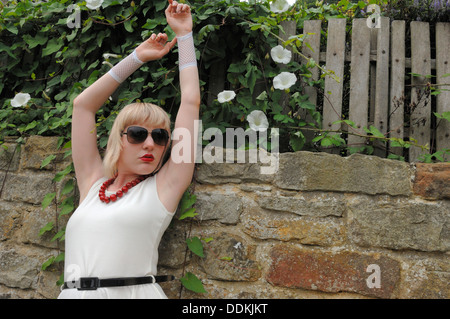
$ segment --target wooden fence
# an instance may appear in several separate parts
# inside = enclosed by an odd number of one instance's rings
[[[386,136],[401,138],[414,138],[418,144],[433,147],[437,150],[450,149],[450,122],[443,120],[432,123],[432,112],[442,113],[450,111],[450,90],[450,76],[443,76],[450,73],[450,23],[437,23],[435,27],[435,47],[431,48],[430,27],[429,23],[415,21],[410,24],[410,39],[407,39],[405,21],[391,21],[386,17],[381,17],[379,28],[369,28],[365,19],[355,19],[352,25],[350,53],[346,48],[346,23],[346,19],[330,19],[328,23],[326,52],[320,52],[321,21],[305,21],[303,33],[313,33],[307,40],[313,50],[305,46],[303,53],[307,56],[326,65],[326,70],[333,70],[339,78],[344,79],[344,64],[350,61],[350,85],[348,119],[357,124],[357,132],[364,134],[363,128],[373,125]],[[323,105],[323,128],[333,130],[345,129],[339,124],[331,124],[342,118],[344,82],[337,82],[327,75],[325,82]],[[376,155],[385,156],[387,151],[401,156],[403,149],[396,147],[388,150],[381,145],[376,151]],[[409,161],[416,161],[423,152],[419,147],[410,147],[409,152]],[[426,95],[425,91],[428,81],[443,91],[436,95]],[[348,145],[364,144],[364,138],[349,134]],[[312,93],[309,98],[317,106],[317,94]],[[407,75],[412,79],[409,83],[404,82]],[[410,50],[406,50],[406,43],[410,43]],[[423,76],[411,76],[412,72]],[[435,57],[430,56],[433,50]],[[319,76],[316,69],[315,77]]]
[[[434,120],[433,112],[442,113],[450,110],[450,91],[443,90],[440,95],[424,95],[427,82],[431,82],[438,88],[450,90],[450,76],[443,76],[450,73],[450,23],[436,23],[435,28],[435,40],[430,38],[430,24],[425,22],[411,22],[408,33],[405,21],[391,21],[386,17],[381,17],[378,26],[374,28],[368,27],[366,19],[354,19],[350,37],[346,31],[346,19],[328,19],[327,39],[321,39],[322,22],[318,20],[305,21],[303,33],[308,35],[305,41],[309,43],[309,47],[304,45],[302,54],[319,62],[328,70],[333,70],[342,81],[338,82],[326,76],[323,98],[319,97],[315,88],[307,87],[306,92],[323,116],[322,128],[328,130],[351,130],[365,135],[363,128],[372,125],[387,137],[395,137],[403,139],[413,138],[421,145],[427,145],[432,149],[439,150],[450,149],[450,122],[443,120]],[[416,161],[424,151],[417,147],[411,147],[408,154],[403,154],[404,149],[383,144],[375,144],[375,154],[384,157],[390,152],[399,155],[407,155],[410,161]],[[223,88],[224,69],[216,66],[210,70],[216,75],[212,77],[216,82],[210,84],[210,93],[220,92]],[[292,35],[298,34],[295,21],[287,21],[283,25],[285,34],[279,36],[285,39]],[[365,144],[365,138],[349,134],[348,146]],[[332,124],[344,117],[356,123],[357,128],[349,127],[345,124]],[[317,79],[320,72],[316,67],[312,75]],[[323,40],[326,40],[326,52],[321,52],[320,47],[324,48]],[[344,77],[344,71],[350,69],[349,75]],[[412,72],[424,76],[411,76]],[[344,92],[349,92],[347,97]]]

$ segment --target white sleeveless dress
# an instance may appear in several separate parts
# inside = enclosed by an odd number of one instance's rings
[[[168,211],[159,199],[156,187],[156,176],[148,178],[131,189],[121,198],[114,202],[106,204],[99,200],[98,196],[99,188],[107,178],[103,178],[94,183],[85,199],[70,218],[66,228],[65,243],[65,281],[76,280],[81,277],[115,278],[120,277],[139,277],[157,274],[158,248],[162,236],[169,224],[174,214]],[[70,299],[111,298],[115,299],[140,298],[150,299],[167,298],[160,286],[157,283],[131,286],[104,288],[93,290],[64,289],[57,299]]]

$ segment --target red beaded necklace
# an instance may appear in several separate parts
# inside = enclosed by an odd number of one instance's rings
[[[100,188],[99,193],[99,197],[101,201],[105,203],[114,202],[128,192],[128,190],[135,186],[147,178],[147,176],[140,176],[134,180],[130,182],[129,182],[114,194],[107,196],[105,194],[106,189],[115,181],[115,178],[112,178],[104,182]]]

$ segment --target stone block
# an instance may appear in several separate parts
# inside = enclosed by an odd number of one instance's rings
[[[341,217],[345,211],[345,199],[343,194],[336,194],[317,192],[308,192],[287,194],[286,192],[282,193],[278,192],[278,193],[265,196],[258,196],[257,202],[261,208],[284,212],[288,212],[303,216],[322,217],[330,216]]]
[[[409,164],[403,162],[385,159],[374,156],[368,156],[360,154],[354,154],[348,157],[342,157],[327,153],[297,152],[295,153],[283,153],[280,157],[280,168],[274,179],[274,184],[280,188],[293,190],[312,191],[355,192],[369,194],[378,194],[401,195],[409,196],[412,192],[411,187],[411,172]]]
[[[14,287],[23,289],[36,288],[37,279],[42,262],[38,258],[11,247],[4,247],[0,245],[0,283],[10,287]]]
[[[450,199],[450,163],[436,163],[432,164],[424,163],[416,163],[416,172],[413,187],[414,194],[428,199]]]
[[[5,187],[3,190],[1,199],[9,201],[13,201],[22,202],[40,205],[46,194],[55,191],[52,180],[54,176],[50,173],[44,173],[32,174],[22,174],[8,173],[5,182]],[[0,172],[0,180],[2,180],[3,176]]]
[[[389,298],[393,296],[400,279],[400,265],[398,261],[378,254],[364,254],[355,252],[343,251],[335,253],[301,249],[287,245],[276,245],[270,252],[272,263],[266,277],[267,281],[276,286],[323,291],[332,293],[343,292],[352,292],[364,295],[382,298]]]
[[[21,151],[20,147],[17,147],[17,144],[13,143],[5,143],[0,146],[0,170],[8,171],[13,172],[17,171],[19,166],[20,156]]]
[[[251,209],[241,215],[241,220],[244,232],[250,236],[257,239],[274,239],[282,241],[289,241],[293,240],[298,241],[303,244],[325,246],[329,246],[342,244],[345,238],[345,228],[343,222],[338,221],[334,218],[313,218],[301,217],[291,214],[263,212],[256,209]]]
[[[255,256],[256,246],[248,243],[245,239],[238,235],[221,232],[213,235],[213,240],[206,243],[204,251],[205,257],[200,259],[199,264],[210,279],[224,280],[229,281],[256,281],[261,275],[261,271]]]
[[[69,164],[71,159],[70,157],[64,161],[63,159],[65,150],[60,150],[57,148],[58,144],[58,137],[29,136],[31,137],[28,137],[24,146],[23,145],[20,167],[21,165],[21,169],[32,169],[39,170],[41,166],[43,160],[47,157],[52,154],[56,155],[54,162],[58,164],[55,170],[62,170],[65,166]],[[49,170],[54,169],[54,165],[49,165],[42,169]]]
[[[197,200],[195,205],[198,216],[197,216],[201,221],[206,220],[218,220],[222,223],[227,224],[235,224],[238,222],[242,209],[243,204],[239,196],[232,194],[208,193],[196,192]]]
[[[182,267],[185,261],[189,263],[190,257],[188,253],[186,256],[186,250],[187,248],[186,241],[188,230],[184,224],[174,219],[164,234],[162,238],[158,249],[159,257],[158,262],[158,266],[173,268]]]
[[[0,201],[0,242],[3,241],[8,240],[14,237],[14,234],[20,226],[21,222],[23,209],[23,205],[15,203],[11,203],[2,201]]]
[[[432,202],[399,198],[393,198],[382,196],[374,198],[363,196],[359,196],[349,203],[349,237],[352,243],[365,247],[380,247],[397,250],[409,249],[423,251],[440,251],[444,252],[450,250],[450,201]]]
[[[197,182],[204,184],[213,184],[236,183],[248,182],[261,183],[267,183],[272,181],[278,169],[278,156],[276,163],[276,169],[273,169],[274,173],[269,174],[264,172],[264,168],[270,168],[265,164],[249,160],[248,152],[243,152],[245,160],[244,162],[239,162],[237,158],[227,159],[225,155],[227,150],[225,148],[223,152],[224,156],[222,162],[206,163],[199,164],[195,177]]]
[[[58,248],[59,240],[52,241],[53,236],[66,225],[66,218],[58,219],[58,212],[55,210],[54,205],[43,210],[40,206],[35,206],[27,205],[23,206],[22,215],[22,223],[20,228],[16,234],[16,239],[25,244],[34,244],[45,247],[52,248]],[[40,229],[50,222],[54,223],[53,230],[46,232],[41,236],[39,235]],[[62,242],[60,247],[64,248],[64,243]]]
[[[402,292],[400,296],[401,298],[428,299],[450,299],[450,259],[444,256],[435,258],[422,258],[414,256],[416,257],[412,260],[405,261],[406,266],[404,273],[404,277],[402,285]]]

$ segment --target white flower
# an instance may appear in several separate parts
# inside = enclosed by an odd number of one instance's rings
[[[105,60],[110,60],[108,59],[112,57],[115,58],[119,58],[120,56],[116,54],[108,53],[107,53],[103,54],[104,61]]]
[[[31,96],[27,93],[19,93],[15,95],[15,96],[11,101],[11,105],[14,107],[20,107],[26,105],[27,103],[31,98]]]
[[[280,13],[284,12],[288,10],[290,6],[288,2],[285,0],[276,0],[270,4],[270,8],[272,12],[276,13]]]
[[[234,91],[226,90],[224,90],[218,94],[218,101],[221,103],[227,102],[233,100],[236,95]]]
[[[297,79],[294,73],[286,72],[282,72],[274,78],[273,84],[275,89],[285,90],[290,88],[290,87],[296,83]]]
[[[254,110],[247,116],[247,120],[249,123],[251,129],[255,131],[259,131],[263,132],[267,130],[269,125],[266,115],[262,111],[258,110]]]
[[[89,9],[93,10],[97,9],[102,5],[103,1],[104,0],[86,0],[86,5]]]
[[[270,53],[273,60],[278,63],[288,64],[291,60],[292,55],[291,51],[288,50],[284,48],[280,45],[278,45],[271,49]]]
[[[113,66],[110,62],[106,61],[103,61],[102,64],[106,64],[107,65],[111,68],[113,68]]]

